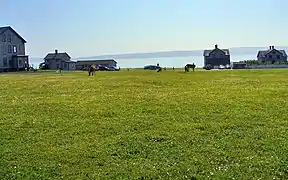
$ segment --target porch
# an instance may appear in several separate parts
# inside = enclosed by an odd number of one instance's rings
[[[29,68],[29,60],[28,55],[14,55],[10,61],[9,59],[9,71],[21,71],[27,69],[25,68]]]

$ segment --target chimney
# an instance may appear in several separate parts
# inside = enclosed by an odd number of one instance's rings
[[[269,46],[269,50],[271,50],[271,46]]]
[[[274,46],[271,46],[271,49],[274,49]]]
[[[218,45],[216,43],[215,48],[216,49],[218,49]]]
[[[56,54],[58,54],[58,50],[56,48],[55,53]]]

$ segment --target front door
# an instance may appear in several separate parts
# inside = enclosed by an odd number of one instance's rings
[[[12,59],[9,59],[9,68],[13,68],[14,64]]]
[[[18,67],[18,58],[19,57],[16,56],[12,57],[11,63],[9,59],[9,62],[10,68],[15,69],[19,68]]]

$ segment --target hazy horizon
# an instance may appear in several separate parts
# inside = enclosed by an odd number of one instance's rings
[[[199,67],[203,67],[204,63],[204,59],[202,55],[201,53],[201,55],[187,56],[181,56],[161,57],[137,58],[114,58],[112,59],[116,60],[118,66],[122,68],[141,68],[145,66],[146,65],[152,64],[156,65],[158,62],[161,66],[166,67],[173,67],[177,68],[182,67],[186,64],[189,63],[194,63]],[[235,62],[243,60],[249,60],[256,59],[257,54],[253,53],[244,53],[242,54],[231,54],[231,62]],[[43,63],[43,58],[33,58],[33,57],[29,60],[31,65],[32,63],[34,66],[38,66],[42,61]],[[73,58],[75,59],[71,59],[74,61],[81,60],[79,59]],[[93,59],[97,59],[99,58],[95,58]],[[86,59],[81,59],[84,60]]]
[[[156,58],[167,57],[175,57],[173,56],[179,57],[184,56],[182,57],[189,56],[197,56],[202,55],[205,49],[200,49],[202,50],[183,50],[167,51],[169,50],[164,51],[146,52],[135,52],[116,54],[96,54],[92,56],[74,57],[71,58],[74,59],[87,59],[92,58],[90,59],[101,58],[118,58],[122,59],[122,58],[118,56],[131,56],[131,58],[136,58],[132,56],[134,56],[142,58],[153,58],[158,57]],[[269,48],[270,47],[234,47],[230,48],[227,48],[230,50],[230,54],[235,54],[239,55],[255,53],[256,55],[259,50],[265,50]],[[286,51],[288,51],[288,46],[275,46],[276,49],[282,49]],[[41,57],[37,57],[29,56],[32,58],[43,58]],[[46,52],[48,53],[52,53],[55,51],[50,51],[52,52]],[[152,55],[148,57],[144,55]],[[70,51],[66,53],[70,54]],[[127,57],[123,58],[126,59]]]

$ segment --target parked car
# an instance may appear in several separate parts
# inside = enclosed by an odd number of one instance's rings
[[[50,69],[48,68],[48,64],[47,66],[44,62],[39,64],[39,69],[44,70]]]
[[[96,67],[96,71],[109,71],[110,69],[106,66],[102,65],[99,65]]]
[[[219,69],[231,69],[231,67],[228,63],[227,65],[223,66],[225,65],[221,65],[220,64]]]
[[[121,69],[115,66],[111,66],[99,65],[96,67],[96,71],[118,71]]]
[[[227,64],[226,67],[226,69],[231,69],[231,65],[229,64]]]
[[[210,64],[209,64],[204,67],[203,68],[207,70],[209,70],[213,69],[213,66]]]
[[[160,66],[152,65],[146,65],[148,66],[144,66],[144,70],[156,70],[162,68]]]
[[[109,71],[119,71],[121,69],[119,67],[113,66],[112,66],[107,67],[111,70]]]
[[[220,65],[219,68],[220,69],[225,69],[225,66],[224,65]]]

